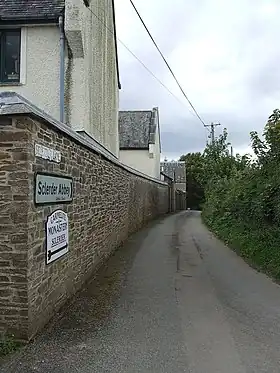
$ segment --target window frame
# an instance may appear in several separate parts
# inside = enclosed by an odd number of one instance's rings
[[[7,85],[20,84],[21,80],[21,66],[22,60],[21,62],[22,57],[21,53],[22,45],[22,37],[21,28],[0,28],[0,85]],[[18,77],[15,79],[9,79],[5,78],[4,65],[5,67],[5,53],[4,53],[6,45],[6,37],[8,32],[14,32],[18,34],[19,38],[18,53],[19,58],[19,62],[18,71],[19,69]]]

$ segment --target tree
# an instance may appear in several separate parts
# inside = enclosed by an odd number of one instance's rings
[[[251,137],[252,147],[257,158],[257,165],[262,166],[279,158],[280,154],[280,110],[276,108],[269,117],[267,122],[265,126],[263,134],[264,140],[260,139],[256,131],[251,132]]]
[[[201,153],[197,152],[198,153],[189,153],[180,157],[179,161],[184,161],[186,166],[186,171],[187,193],[187,203],[189,208],[196,209],[201,209],[201,206],[204,200],[204,189],[201,183],[203,168],[203,157]]]
[[[226,129],[211,145],[207,145],[203,153],[198,157],[191,155],[184,156],[185,161],[191,163],[189,168],[198,180],[204,191],[203,217],[206,223],[221,237],[238,249],[240,253],[248,258],[280,280],[280,257],[279,253],[280,237],[279,227],[280,223],[280,110],[276,109],[269,117],[264,129],[262,139],[255,131],[251,133],[251,140],[256,159],[252,159],[249,155],[237,155],[233,157],[229,153]]]

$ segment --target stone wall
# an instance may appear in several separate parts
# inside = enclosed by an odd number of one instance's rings
[[[12,105],[7,106],[6,115],[2,116],[0,102],[0,333],[12,333],[18,338],[29,339],[35,335],[74,293],[78,291],[84,283],[104,260],[134,232],[141,228],[147,221],[170,211],[169,187],[166,183],[148,178],[123,166],[116,160],[97,150],[83,138],[61,124],[54,121],[35,110],[16,106],[16,114],[12,114]],[[41,172],[73,177],[73,201],[66,204],[44,205],[34,205],[34,174]],[[47,217],[58,208],[69,214],[69,252],[51,264],[46,265],[46,238],[45,225]],[[35,144],[40,144],[61,152],[61,161],[58,163],[35,156],[34,150]]]
[[[186,210],[187,198],[186,192],[182,191],[184,190],[176,189],[175,192],[175,200],[176,210]],[[175,186],[176,188],[176,183]]]
[[[186,182],[178,183],[176,181],[175,186],[177,190],[182,190],[180,191],[186,192]]]
[[[22,123],[14,121],[10,118],[0,116],[0,330],[4,332],[8,328],[10,333],[15,333],[18,337],[23,338],[28,335],[28,294],[27,271],[28,264],[29,216],[29,212],[31,203],[30,196],[31,191],[29,175],[32,171],[30,164],[30,160],[32,137],[31,131],[24,129]]]

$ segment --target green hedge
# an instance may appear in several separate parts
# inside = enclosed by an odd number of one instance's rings
[[[264,272],[276,280],[280,281],[280,230],[278,226],[264,225],[259,225],[252,223],[254,222],[249,223],[239,219],[235,219],[226,215],[222,216],[217,215],[214,217],[211,212],[209,215],[207,209],[205,208],[202,214],[204,221],[216,236],[222,240],[240,255],[248,261],[250,265]]]
[[[205,222],[211,230],[238,252],[252,264],[276,279],[280,281],[280,110],[275,110],[269,118],[264,130],[264,136],[261,140],[256,132],[251,133],[252,147],[256,156],[253,160],[246,156],[238,156],[234,157],[229,154],[226,129],[213,144],[207,145],[202,155],[185,156],[186,166],[190,168],[203,188],[204,196],[204,202],[202,215]]]

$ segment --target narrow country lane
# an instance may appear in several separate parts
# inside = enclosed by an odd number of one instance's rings
[[[61,317],[57,317],[33,343],[1,363],[0,373],[96,373],[148,373],[181,373],[185,372],[198,373],[280,373],[280,287],[264,275],[257,272],[209,233],[202,223],[199,212],[183,212],[153,223],[141,232],[133,236],[125,247],[117,252],[95,278],[76,298]]]

